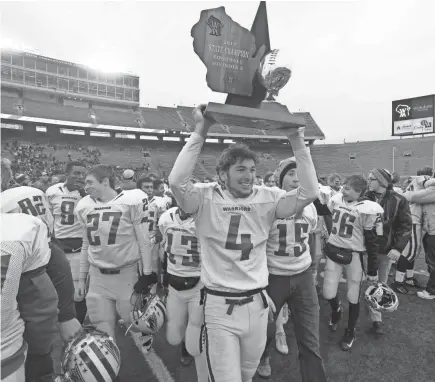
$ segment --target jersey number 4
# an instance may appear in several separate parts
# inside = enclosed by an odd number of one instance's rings
[[[101,215],[100,213],[87,215],[87,234],[88,240],[90,245],[95,246],[101,245],[100,236],[92,236],[92,232],[94,232],[98,230],[100,222],[100,216],[102,217],[101,221],[109,221],[112,217],[112,225],[111,223],[107,244],[111,245],[116,243],[116,237],[119,226],[120,220],[123,212],[105,212]]]
[[[253,244],[251,240],[251,234],[240,234],[240,243],[237,243],[238,238],[239,234],[239,229],[240,225],[241,215],[232,215],[230,219],[230,223],[227,237],[225,247],[225,249],[236,250],[241,250],[241,256],[240,261],[249,260],[249,255],[253,248]]]
[[[305,242],[307,238],[308,230],[308,224],[304,223],[294,223],[295,230],[294,233],[294,243],[297,244],[293,247],[294,255],[295,257],[299,257],[307,250],[307,246]],[[279,233],[279,246],[278,251],[273,252],[277,256],[290,256],[290,254],[286,253],[287,243],[287,224],[278,224],[277,226]]]

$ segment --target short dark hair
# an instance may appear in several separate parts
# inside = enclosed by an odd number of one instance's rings
[[[272,172],[268,172],[264,177],[263,182],[264,180],[264,183],[268,182],[271,177],[274,177],[274,173]]]
[[[137,180],[136,184],[138,189],[141,189],[143,183],[153,183],[153,180],[148,176],[142,176]]]
[[[332,180],[338,177],[341,181],[341,176],[337,173],[332,173],[328,176],[327,181],[328,183],[332,182]]]
[[[361,197],[365,192],[367,188],[367,181],[364,177],[363,175],[359,175],[355,174],[356,175],[351,175],[346,178],[343,185],[347,185],[351,188],[360,193]]]
[[[82,163],[77,161],[74,161],[66,163],[65,168],[65,173],[68,174],[71,172],[74,166],[78,166],[86,168],[86,166]]]
[[[115,182],[116,176],[114,171],[112,167],[108,165],[101,164],[93,167],[85,174],[88,175],[93,175],[100,183],[106,178],[108,178],[110,187],[115,190]]]
[[[153,187],[154,189],[158,189],[161,184],[165,184],[164,183],[161,179],[157,179],[153,181]]]
[[[395,172],[394,172],[390,175],[392,175],[392,183],[395,184],[399,183],[400,181],[400,177],[399,173]]]
[[[243,144],[231,144],[228,148],[223,151],[218,161],[216,169],[218,175],[221,171],[224,172],[228,171],[229,167],[234,164],[239,160],[252,159],[257,166],[258,162],[258,155],[247,146]]]

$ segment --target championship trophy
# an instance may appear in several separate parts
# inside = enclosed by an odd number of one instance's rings
[[[286,106],[276,102],[275,98],[291,77],[292,73],[287,57],[280,49],[271,50],[270,45],[265,2],[261,1],[251,32],[244,28],[234,21],[226,14],[224,6],[214,9],[202,10],[199,22],[194,25],[191,31],[194,50],[207,68],[206,80],[210,89],[214,91],[228,94],[226,104],[209,103],[204,114],[210,116],[219,124],[252,128],[257,129],[299,128],[305,125],[304,119],[289,112]]]

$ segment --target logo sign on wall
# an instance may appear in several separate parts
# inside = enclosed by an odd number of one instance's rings
[[[403,135],[410,135],[429,134],[435,132],[434,126],[435,112],[434,108],[435,104],[435,96],[433,95],[421,97],[394,101],[392,103],[392,136]]]

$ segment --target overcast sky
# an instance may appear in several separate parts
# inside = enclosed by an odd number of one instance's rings
[[[293,76],[280,94],[279,101],[287,105],[291,111],[310,111],[326,136],[326,144],[368,140],[389,139],[391,132],[391,100],[426,95],[435,93],[435,0],[369,0],[364,1],[318,2],[311,1],[289,2],[267,2],[271,47],[285,49],[292,59]],[[201,10],[224,6],[228,15],[250,30],[259,2],[202,2],[41,2],[36,3],[16,2],[1,2],[1,37],[38,50],[40,54],[63,60],[132,72],[140,76],[141,106],[194,105],[205,101],[224,102],[226,95],[209,91],[205,81],[205,67],[193,51],[190,29],[199,19]]]

